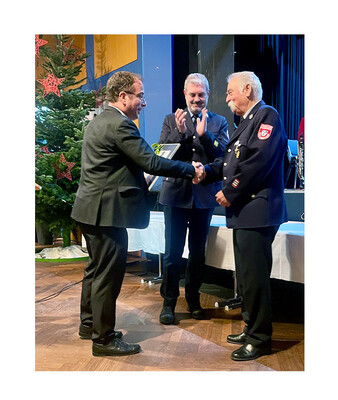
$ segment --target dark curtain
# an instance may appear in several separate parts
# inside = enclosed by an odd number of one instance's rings
[[[185,98],[183,92],[184,82],[187,75],[193,72],[198,72],[198,60],[197,56],[198,46],[198,35],[173,35],[172,39],[173,55],[173,80],[172,84],[173,90],[173,97],[172,112],[175,112],[177,108],[185,108],[186,106]]]
[[[253,71],[260,78],[263,88],[263,100],[269,105],[273,106],[279,112],[289,139],[297,139],[298,131],[300,122],[304,114],[304,35],[235,35],[235,71]]]
[[[272,57],[272,62],[275,66],[275,86],[270,88],[271,94],[272,106],[278,110],[285,126],[289,139],[297,139],[299,126],[301,120],[304,115],[304,35],[262,35],[260,41],[260,52],[268,54]],[[263,93],[266,88],[263,87]]]
[[[304,115],[304,35],[234,35],[234,71],[253,71],[260,78],[263,88],[263,98],[266,103],[276,108],[280,115],[289,139],[297,139],[300,122]],[[185,108],[185,103],[183,93],[183,86],[184,80],[188,73],[197,71],[198,35],[173,35],[173,112],[178,107]],[[234,116],[235,122],[238,123],[238,119]],[[224,92],[226,89],[226,83],[224,83]],[[224,105],[225,103],[225,92],[224,94]]]

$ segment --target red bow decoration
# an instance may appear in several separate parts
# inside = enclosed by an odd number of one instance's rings
[[[60,92],[58,86],[60,84],[66,79],[64,78],[57,78],[52,74],[54,73],[49,73],[46,79],[38,79],[37,81],[40,83],[44,86],[44,90],[43,97],[45,97],[48,93],[52,92],[56,94],[56,95],[60,97]]]
[[[53,164],[54,167],[57,172],[57,176],[56,179],[58,180],[64,177],[72,181],[72,177],[70,171],[74,166],[77,163],[73,162],[67,162],[63,154],[61,154],[59,161],[59,163],[63,163],[67,165],[67,170],[65,171],[61,171],[61,170],[57,163]]]

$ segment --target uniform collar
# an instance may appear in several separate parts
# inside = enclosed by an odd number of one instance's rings
[[[248,115],[249,115],[252,110],[261,100],[258,101],[244,114],[243,119],[246,119]]]
[[[262,100],[261,100],[255,104],[250,110],[248,110],[249,117],[243,120],[238,126],[238,127],[233,133],[230,139],[230,142],[232,142],[237,139],[240,135],[245,129],[249,124],[255,113],[259,110],[261,106],[265,105],[264,101]]]
[[[188,112],[191,118],[196,114],[194,114],[192,113],[188,107],[186,109]],[[209,110],[207,113],[207,119],[210,118],[209,114]],[[201,118],[202,113],[200,113],[199,112],[198,117]]]

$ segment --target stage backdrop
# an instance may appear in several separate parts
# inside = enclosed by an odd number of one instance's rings
[[[233,122],[238,122],[225,103],[226,93],[226,78],[229,73],[240,70],[252,70],[260,77],[263,87],[263,99],[279,111],[289,138],[296,140],[300,121],[304,114],[304,35],[69,35],[75,38],[75,44],[79,49],[90,54],[86,61],[86,67],[82,72],[81,78],[86,77],[83,90],[98,90],[100,86],[105,86],[108,79],[115,71],[127,70],[141,74],[144,79],[147,106],[137,122],[142,136],[151,144],[158,141],[165,115],[174,111],[179,107],[185,107],[183,92],[184,79],[190,72],[200,72],[206,75],[210,84],[209,110],[225,116],[229,123],[229,132],[233,133],[234,127]],[[53,44],[53,36],[44,34],[44,39]],[[38,66],[36,73],[39,78],[41,70]]]

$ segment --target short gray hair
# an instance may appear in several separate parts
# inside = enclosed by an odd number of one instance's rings
[[[230,74],[227,78],[227,82],[228,82],[234,78],[239,78],[239,88],[243,91],[246,85],[250,84],[254,98],[254,100],[261,100],[262,98],[263,92],[261,83],[259,79],[253,72],[248,71],[244,71],[242,72],[238,72]]]
[[[195,85],[201,85],[205,86],[207,92],[209,92],[209,83],[207,79],[203,74],[197,73],[190,73],[186,78],[184,84],[184,90],[187,90],[187,87],[188,83],[191,83]]]
[[[134,73],[126,71],[118,71],[111,76],[108,80],[106,86],[106,100],[113,102],[116,102],[118,99],[120,91],[130,92],[132,91],[132,87],[134,83],[138,80],[142,81],[141,75]]]

